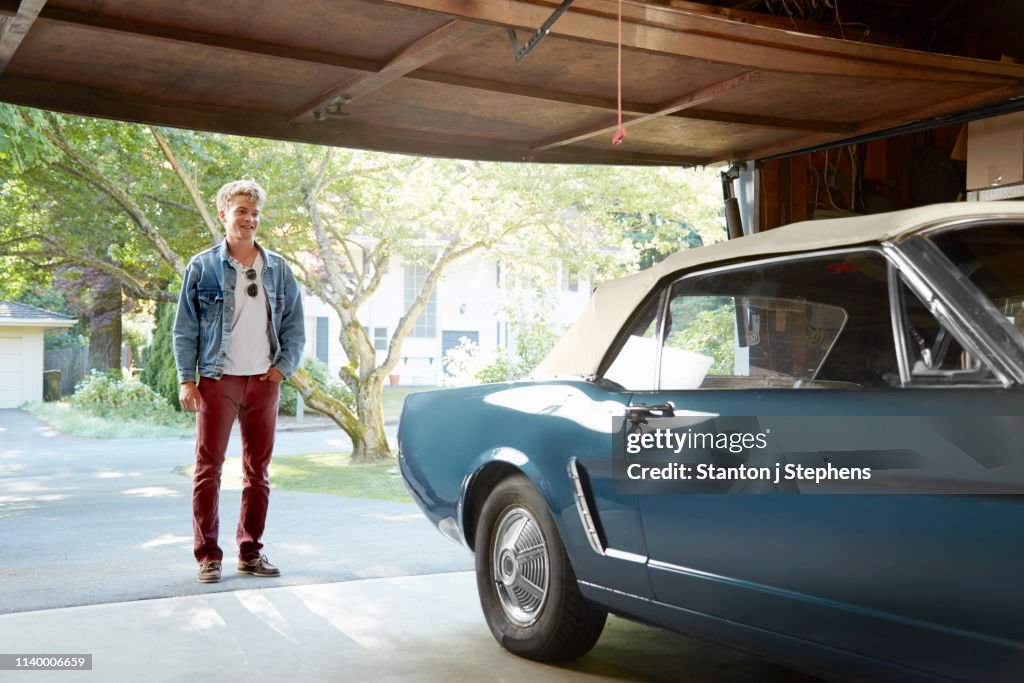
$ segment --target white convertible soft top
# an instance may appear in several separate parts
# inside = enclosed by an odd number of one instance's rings
[[[1024,220],[1024,201],[1006,202],[975,202],[935,205],[896,212],[858,217],[803,222],[704,247],[677,252],[646,270],[607,282],[596,289],[583,313],[531,375],[538,379],[587,376],[595,374],[606,351],[632,313],[659,281],[672,274],[718,263],[757,257],[893,241],[939,223],[977,218],[1003,218]]]

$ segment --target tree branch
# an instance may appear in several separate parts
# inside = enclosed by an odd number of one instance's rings
[[[127,193],[111,181],[94,165],[77,151],[63,135],[60,131],[60,124],[55,115],[49,112],[43,112],[52,127],[52,130],[43,129],[39,131],[71,159],[90,180],[105,193],[121,205],[145,236],[156,248],[165,261],[180,275],[184,275],[185,265],[181,259],[171,248],[148,219],[143,211],[131,198]],[[30,118],[22,111],[28,125],[34,125]]]
[[[223,235],[215,221],[211,217],[193,181],[179,162],[168,141],[155,126],[149,126],[150,131],[177,175],[186,189],[209,232],[213,244],[218,244],[224,239]]]

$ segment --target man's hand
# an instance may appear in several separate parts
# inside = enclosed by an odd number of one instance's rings
[[[285,381],[283,374],[274,367],[271,368],[257,379],[263,381],[269,381],[280,384]]]
[[[201,400],[199,391],[195,383],[191,381],[181,383],[179,393],[179,401],[183,409],[188,412],[198,412]]]

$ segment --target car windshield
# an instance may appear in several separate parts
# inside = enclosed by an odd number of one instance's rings
[[[932,237],[932,241],[977,288],[984,293],[995,306],[1014,326],[1024,338],[1024,224],[995,224],[939,233]]]

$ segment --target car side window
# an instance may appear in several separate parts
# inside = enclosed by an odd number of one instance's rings
[[[854,388],[864,386],[890,386],[899,382],[887,285],[887,263],[882,255],[871,250],[789,259],[686,277],[672,285],[667,312],[660,370],[660,389],[819,388]]]
[[[802,383],[814,380],[826,356],[848,320],[845,309],[827,304],[779,297],[704,296],[681,293],[673,296],[670,305],[669,325],[662,353],[661,384],[663,388],[686,389],[696,388],[799,387]]]
[[[649,301],[631,325],[630,329],[612,363],[604,373],[603,377],[629,390],[642,391],[654,390],[658,355],[660,295]]]
[[[905,340],[911,383],[920,385],[976,383],[997,382],[990,368],[963,346],[953,333],[936,318],[902,278],[900,278],[901,319],[905,332]]]

